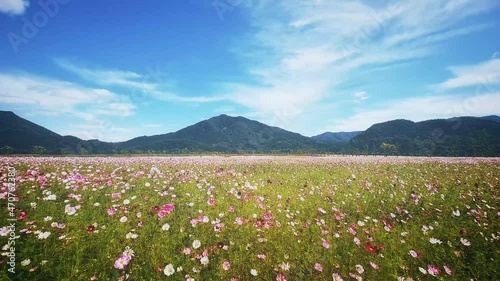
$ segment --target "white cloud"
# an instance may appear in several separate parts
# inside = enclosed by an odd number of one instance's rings
[[[449,70],[453,73],[455,77],[448,80],[440,84],[439,87],[443,89],[451,89],[463,87],[482,85],[500,85],[500,59],[492,59],[475,65],[459,66],[450,67]]]
[[[368,97],[366,91],[359,91],[361,92],[356,92],[353,94],[356,99],[354,100],[357,102],[358,102],[368,99]]]
[[[279,0],[269,1],[264,5],[250,9],[250,16],[255,32],[248,40],[248,45],[244,46],[241,41],[235,51],[247,65],[248,72],[256,83],[225,83],[226,95],[234,102],[249,108],[264,118],[274,115],[279,119],[286,118],[291,120],[332,99],[341,92],[342,83],[353,81],[359,73],[396,65],[436,54],[442,42],[492,27],[489,22],[482,22],[464,27],[466,20],[489,11],[500,2],[493,0],[462,0],[458,1],[436,0],[380,1],[377,6],[368,1],[351,0],[325,1]]]
[[[0,73],[0,83],[3,87],[0,91],[0,103],[4,104],[23,105],[28,105],[36,111],[46,111],[55,114],[75,114],[82,117],[103,114],[117,116],[129,116],[133,114],[134,107],[127,99],[109,91],[104,89],[86,88],[69,82],[29,75],[27,74],[6,74]],[[90,110],[77,110],[83,106],[90,107]]]
[[[0,13],[4,13],[12,15],[20,15],[24,14],[26,10],[29,5],[29,1],[25,0],[1,0],[0,3]]]
[[[133,115],[135,106],[126,98],[104,89],[99,89],[82,87],[73,83],[26,74],[10,74],[0,73],[0,84],[2,87],[0,90],[0,104],[5,105],[9,108],[16,108],[16,110],[27,112],[31,115],[39,115],[52,116],[62,118],[74,118],[85,124],[101,124],[101,119],[107,117],[127,117]],[[80,130],[76,136],[86,139],[98,138],[105,139],[113,135],[113,130],[102,131],[97,130]],[[113,124],[108,124],[108,129],[114,128]]]
[[[214,102],[224,100],[224,97],[212,97],[196,96],[188,97],[175,94],[171,90],[173,82],[167,73],[161,71],[158,66],[154,69],[146,68],[147,74],[143,75],[135,72],[129,71],[102,69],[92,69],[76,65],[66,60],[60,59],[54,59],[55,63],[62,68],[77,75],[83,79],[104,86],[114,86],[128,89],[134,98],[139,101],[143,101],[147,97],[151,97],[158,100],[191,103],[199,103]]]
[[[118,142],[128,140],[137,137],[137,133],[134,129],[119,127],[111,122],[106,121],[98,119],[93,120],[89,120],[84,122],[80,122],[67,128],[57,132],[62,135],[70,135],[78,137],[85,140],[94,139],[98,139],[102,141],[113,142]]]
[[[444,96],[432,96],[402,99],[385,102],[377,105],[377,109],[368,110],[364,109],[360,109],[351,117],[332,122],[324,131],[348,131],[365,130],[374,124],[396,119],[408,119],[416,122],[426,120],[440,118],[446,118],[462,116],[477,116],[496,115],[500,113],[498,106],[500,103],[500,92],[494,93],[486,93],[478,94],[472,97],[464,97],[448,95]]]

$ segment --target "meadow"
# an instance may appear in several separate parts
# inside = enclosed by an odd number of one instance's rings
[[[130,158],[98,157],[0,157],[0,192],[0,280],[399,280],[500,280],[499,246],[500,232],[499,188],[500,158],[428,158],[384,157],[204,156],[200,157],[134,157]]]

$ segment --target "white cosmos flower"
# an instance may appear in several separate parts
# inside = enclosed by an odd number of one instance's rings
[[[460,238],[460,242],[464,245],[466,246],[470,246],[471,245],[470,241],[464,238]]]
[[[66,205],[65,208],[65,213],[68,215],[74,215],[76,212],[76,208],[69,205]]]
[[[126,239],[135,239],[139,236],[137,234],[130,232],[126,234]]]
[[[165,223],[162,227],[161,229],[164,231],[168,231],[170,229],[170,225],[167,223]]]
[[[38,235],[38,239],[42,240],[47,238],[52,234],[49,232],[40,232]]]
[[[164,270],[164,274],[167,276],[170,276],[175,273],[175,270],[173,265],[172,264],[168,264],[165,268]]]
[[[442,244],[442,241],[438,239],[434,238],[430,238],[429,241],[431,244]]]
[[[198,240],[194,240],[192,244],[192,245],[194,249],[198,249],[201,245],[201,242]]]
[[[209,262],[209,260],[207,256],[205,256],[200,259],[200,263],[203,265],[207,265]]]
[[[251,269],[250,272],[252,276],[257,276],[258,274],[257,270],[253,269]]]

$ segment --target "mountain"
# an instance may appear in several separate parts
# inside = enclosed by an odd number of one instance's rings
[[[62,136],[45,128],[18,116],[14,113],[10,111],[0,111],[0,148],[8,151],[1,151],[19,154],[28,154],[34,152],[34,146],[44,147],[46,153],[55,154],[70,154],[86,152],[91,153],[108,153],[112,151],[113,144],[93,140],[85,141],[73,136]]]
[[[144,153],[203,153],[207,152],[236,153],[303,153],[384,154],[450,156],[500,156],[500,118],[496,116],[474,117],[458,117],[414,122],[400,119],[377,124],[362,132],[334,133],[327,133],[310,138],[276,127],[269,126],[243,117],[233,117],[222,115],[199,122],[175,132],[152,136],[143,136],[122,142],[112,143],[95,140],[83,140],[73,136],[63,136],[18,116],[11,111],[0,111],[0,154],[29,154],[33,153],[62,154],[115,154]]]
[[[326,132],[322,134],[316,136],[310,137],[320,143],[344,143],[348,142],[353,138],[362,132],[363,131],[356,131],[352,132]]]
[[[147,136],[137,138],[117,144],[119,149],[131,151],[170,151],[179,152],[188,151],[211,152],[223,152],[236,153],[240,152],[253,153],[289,152],[314,149],[318,147],[318,143],[307,137],[275,127],[268,126],[259,122],[247,119],[243,117],[232,117],[225,115],[221,115],[200,122],[182,129],[177,132],[147,137]]]
[[[430,120],[419,122],[414,122],[406,120],[394,120],[382,123],[376,124],[372,126],[352,139],[349,144],[351,150],[361,153],[376,154],[380,154],[387,153],[386,148],[382,147],[383,143],[395,145],[390,152],[391,154],[414,155],[457,156],[500,156],[500,123],[496,121],[494,117],[489,116],[487,117],[458,117],[447,119],[442,119]]]
[[[481,119],[486,120],[494,121],[500,123],[500,117],[496,115],[492,115],[488,116],[480,117]]]

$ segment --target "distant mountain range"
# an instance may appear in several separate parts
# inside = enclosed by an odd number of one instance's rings
[[[326,132],[316,136],[310,137],[320,143],[344,143],[348,142],[355,137],[361,133],[363,131],[356,131],[352,132]]]
[[[9,111],[0,111],[0,153],[5,154],[98,154],[193,153],[325,153],[423,155],[458,156],[500,156],[500,116],[474,117],[459,117],[447,119],[431,120],[416,123],[408,120],[395,120],[377,124],[362,132],[328,132],[310,138],[305,136],[241,117],[233,117],[222,115],[205,120],[172,133],[150,136],[144,136],[121,142],[113,143],[96,140],[82,140],[73,136],[62,136],[43,127],[24,119]]]

